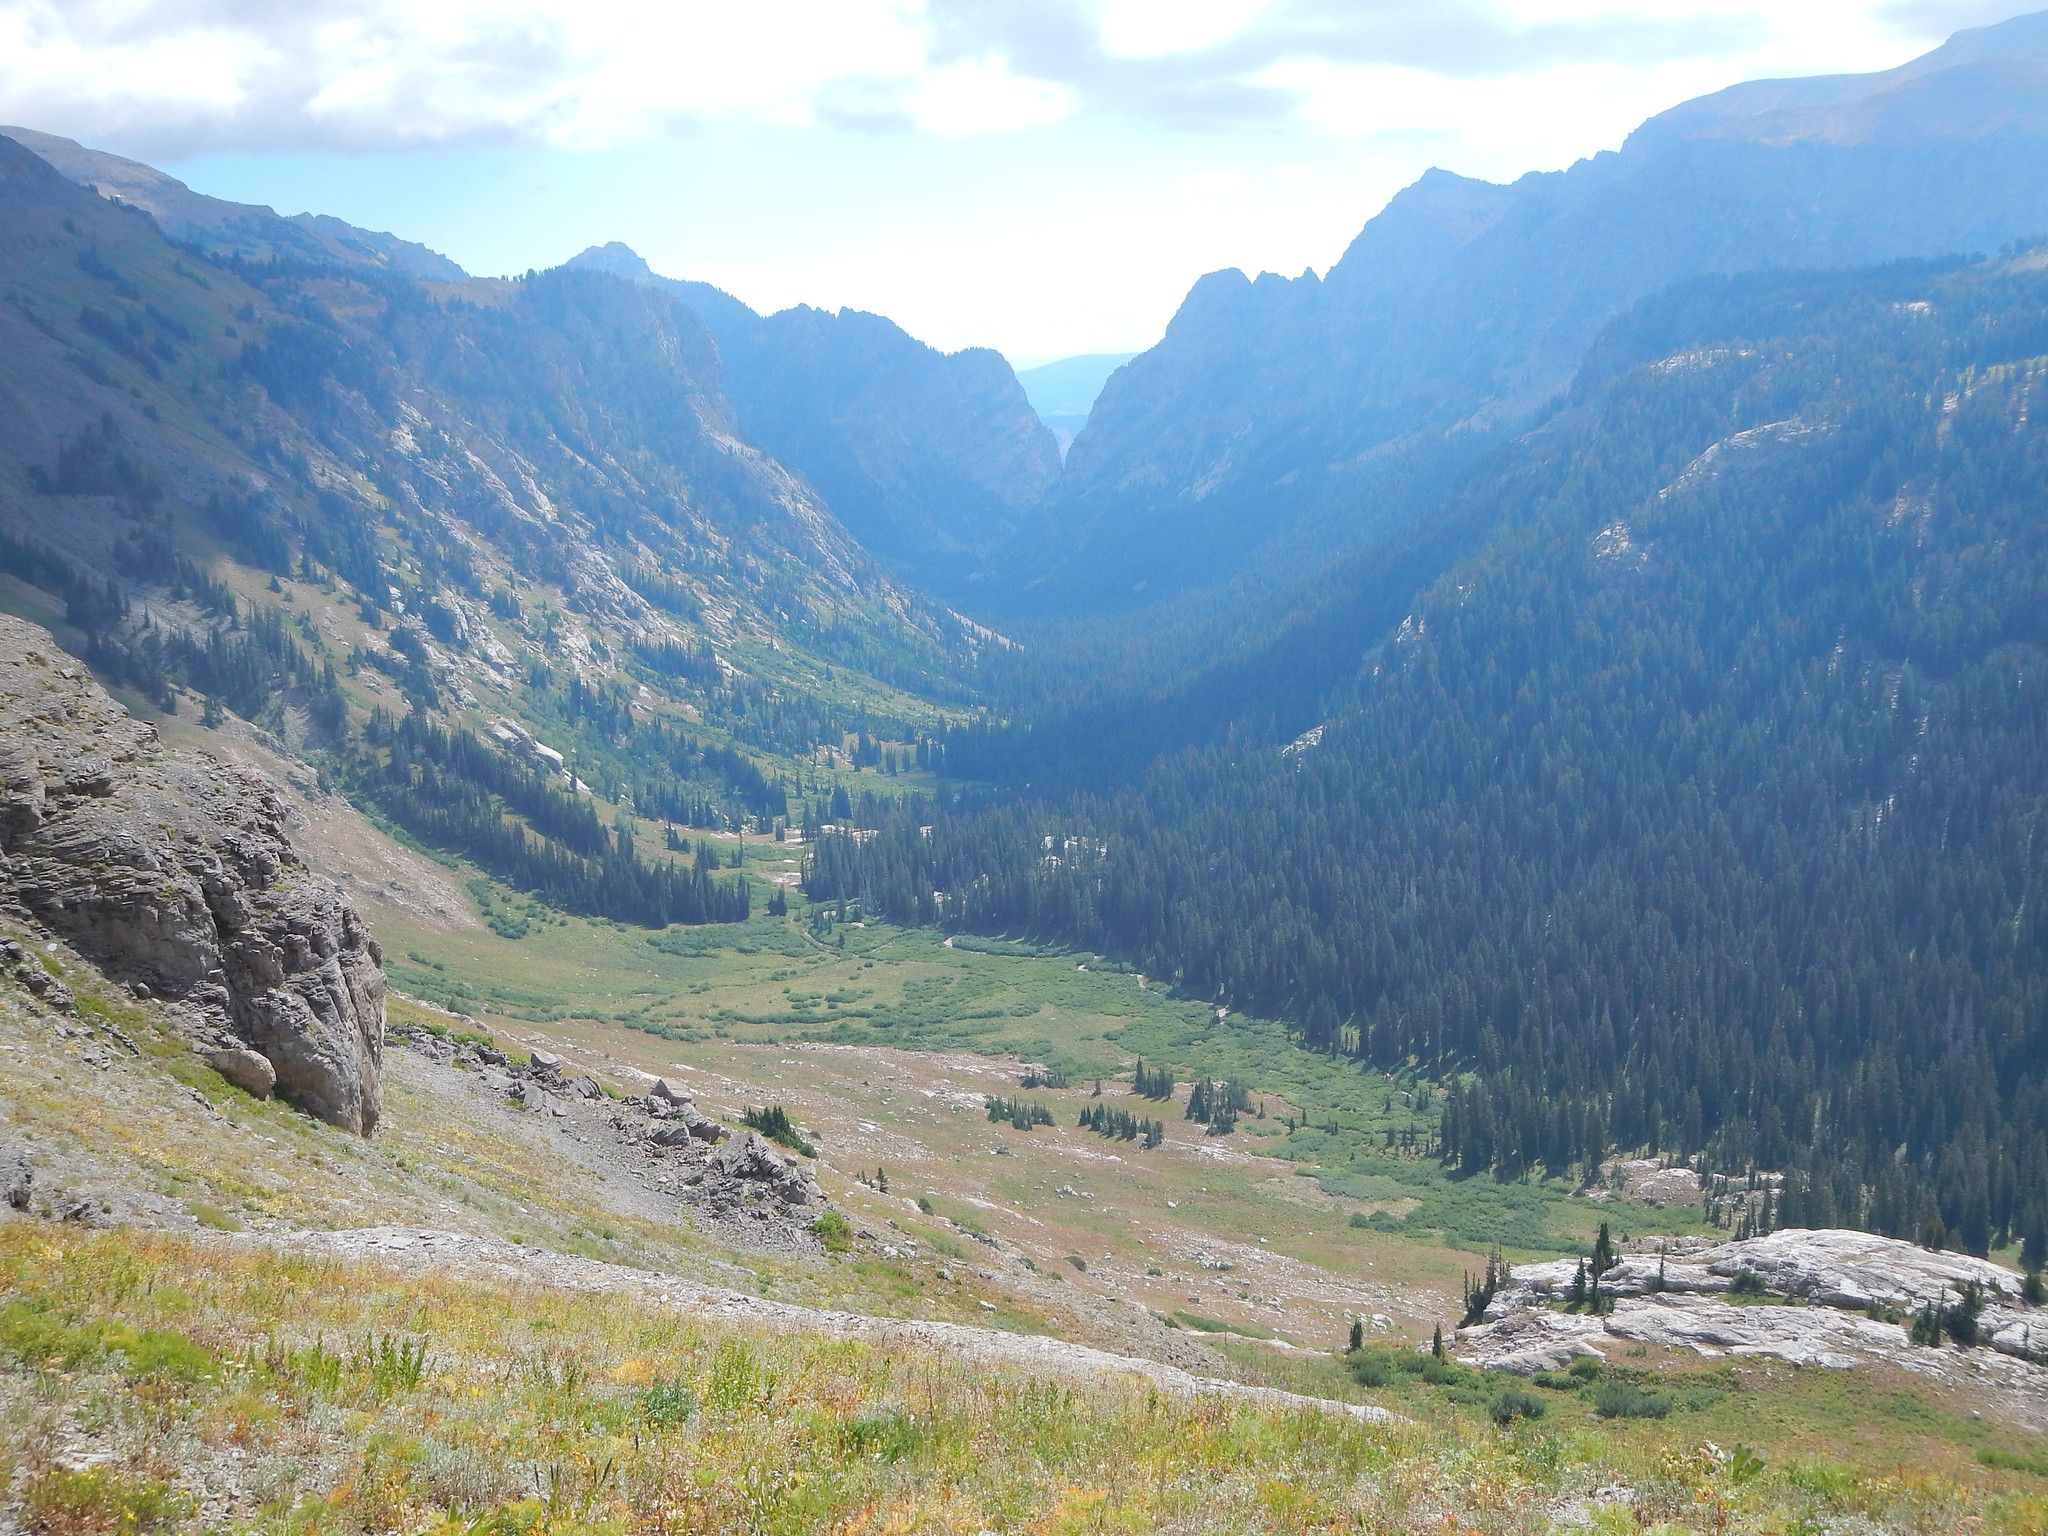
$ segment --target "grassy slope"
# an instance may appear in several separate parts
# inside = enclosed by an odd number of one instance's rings
[[[1402,1427],[1172,1398],[1112,1379],[1086,1391],[990,1374],[923,1352],[703,1324],[652,1304],[505,1284],[354,1269],[167,1238],[7,1223],[0,1238],[0,1475],[43,1531],[139,1531],[177,1525],[282,1531],[804,1532],[1457,1530],[1770,1531],[1838,1529],[2043,1531],[2048,1509],[2031,1475],[1790,1457],[1743,1477],[1670,1420],[1589,1431],[1574,1421],[1496,1430],[1469,1415]]]

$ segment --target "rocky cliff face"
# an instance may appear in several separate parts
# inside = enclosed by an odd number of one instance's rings
[[[34,624],[0,615],[0,897],[89,957],[117,981],[186,1006],[197,1046],[231,1079],[258,1094],[272,1091],[323,1120],[367,1136],[379,1120],[385,984],[377,948],[346,896],[305,868],[286,837],[283,802],[267,781],[208,756],[169,751],[151,726],[135,720]]]

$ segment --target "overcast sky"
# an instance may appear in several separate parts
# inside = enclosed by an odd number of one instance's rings
[[[623,239],[666,274],[711,280],[763,310],[802,302],[882,311],[936,346],[995,345],[1020,362],[1150,345],[1195,277],[1210,269],[1324,270],[1390,195],[1433,164],[1493,180],[1564,165],[1607,147],[1662,107],[1746,78],[1889,68],[1953,32],[2037,7],[2007,0],[697,0],[0,0],[0,117],[159,164],[204,192],[295,212],[308,208],[424,241],[481,274],[554,265],[588,244]]]

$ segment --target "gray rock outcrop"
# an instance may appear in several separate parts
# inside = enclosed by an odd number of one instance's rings
[[[172,751],[108,695],[36,625],[0,615],[0,897],[124,984],[181,1006],[203,1051],[253,1054],[269,1066],[278,1095],[327,1122],[367,1135],[379,1119],[385,984],[377,947],[347,897],[304,867],[286,836],[284,802],[267,780],[206,755]],[[254,1063],[223,1055],[238,1068],[226,1075],[254,1092],[263,1078]]]
[[[1710,1357],[1759,1357],[1837,1369],[1881,1364],[1990,1393],[2009,1417],[2048,1429],[2048,1310],[2025,1303],[2020,1275],[1985,1260],[1925,1249],[1860,1231],[1784,1229],[1762,1237],[1626,1256],[1599,1281],[1613,1308],[1601,1314],[1563,1310],[1578,1264],[1570,1259],[1517,1267],[1478,1323],[1458,1330],[1452,1350],[1464,1363],[1525,1375],[1563,1368],[1579,1356],[1604,1356],[1615,1344],[1663,1347]],[[1975,1286],[1983,1299],[1976,1349],[1914,1344],[1904,1324],[1921,1306],[1956,1302],[1966,1286]]]

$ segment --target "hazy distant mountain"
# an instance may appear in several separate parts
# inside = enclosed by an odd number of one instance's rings
[[[66,177],[107,197],[149,213],[170,240],[217,254],[263,260],[279,257],[329,264],[382,266],[424,279],[460,283],[467,275],[457,264],[422,245],[388,234],[363,230],[327,215],[301,214],[287,219],[266,207],[231,202],[196,193],[179,180],[149,166],[80,145],[72,140],[26,128],[0,126],[0,133],[29,148]]]
[[[1087,420],[1088,414],[1108,378],[1134,356],[1130,353],[1106,353],[1074,356],[1019,371],[1017,377],[1040,420],[1053,432],[1063,455]]]
[[[764,317],[710,284],[659,277],[628,247],[615,243],[581,253],[568,266],[603,270],[672,292],[694,311],[716,338],[724,361],[724,379],[744,436],[811,481],[840,519],[869,550],[926,583],[949,587],[1050,492],[1059,472],[1059,450],[1000,353],[978,348],[946,355],[919,342],[885,317],[849,310],[833,312],[803,306]]]
[[[1208,585],[1273,547],[1320,550],[1355,538],[1420,460],[1510,431],[1565,385],[1599,328],[1632,303],[1685,277],[1777,266],[1831,267],[1997,247],[2048,231],[2048,15],[1961,34],[1931,55],[1886,74],[1746,85],[1682,106],[1644,125],[1621,150],[1499,187],[1434,170],[1393,200],[1323,279],[1212,273],[1192,289],[1161,343],[1112,376],[1068,455],[1059,495],[1020,541],[1016,570],[1068,605]]]

